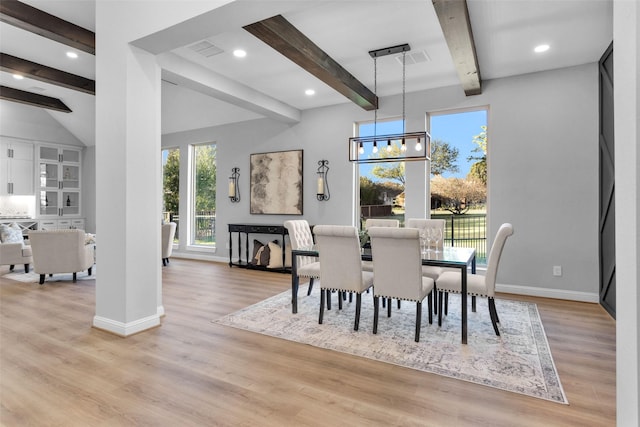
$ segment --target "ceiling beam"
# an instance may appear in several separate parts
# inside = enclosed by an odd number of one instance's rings
[[[95,81],[76,75],[40,64],[36,63],[4,53],[0,53],[0,70],[11,73],[18,74],[37,80],[90,94],[95,96]]]
[[[366,110],[373,110],[378,108],[378,100],[377,96],[314,43],[290,23],[281,14],[272,17],[243,27],[243,28],[322,81],[358,105]]]
[[[29,5],[16,0],[2,0],[0,3],[0,21],[13,25],[20,28],[91,54],[95,55],[95,33],[91,31],[59,18]]]
[[[60,99],[46,96],[9,87],[4,86],[0,86],[0,99],[11,101],[24,104],[53,110],[68,113],[73,111],[63,103]]]
[[[434,8],[439,20],[452,57],[464,90],[467,96],[482,94],[480,70],[478,64],[474,40],[468,12],[466,0],[432,0]]]

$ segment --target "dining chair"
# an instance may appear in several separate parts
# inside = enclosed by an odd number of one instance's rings
[[[472,296],[472,310],[475,311],[475,296],[488,297],[488,306],[491,319],[496,335],[500,335],[497,325],[499,319],[495,304],[495,284],[498,267],[505,243],[508,237],[512,235],[514,231],[512,224],[505,223],[500,226],[489,254],[486,273],[485,275],[471,274],[467,275],[467,294]],[[442,299],[443,293],[461,293],[461,276],[459,272],[444,272],[438,279],[437,283],[438,295],[438,324],[441,325],[442,321],[442,317],[443,303]]]
[[[391,219],[370,218],[365,220],[364,228],[367,232],[371,227],[387,227],[398,228],[400,224],[399,220]],[[371,261],[363,261],[362,266],[363,270],[373,272],[373,265]]]
[[[408,218],[405,223],[405,228],[415,228],[421,230],[436,228],[442,230],[443,237],[446,223],[444,219]],[[437,284],[438,277],[444,272],[448,270],[451,271],[455,271],[460,272],[456,269],[450,269],[434,266],[422,266],[423,275],[432,278]],[[439,251],[442,251],[444,246],[443,243],[444,238],[437,243],[437,247]]]
[[[314,244],[312,232],[309,223],[305,220],[288,220],[284,222],[284,227],[287,229],[290,241],[291,249],[294,250],[305,247],[310,247]],[[320,279],[320,264],[316,257],[302,256],[298,256],[296,260],[297,264],[297,277],[309,278],[309,282],[307,295],[310,295],[312,290],[315,279]]]
[[[337,291],[338,295],[339,309],[342,309],[343,295],[347,292],[356,294],[356,308],[354,330],[358,330],[360,317],[362,293],[370,288],[373,284],[374,276],[372,272],[362,270],[361,254],[358,233],[356,227],[352,226],[324,225],[314,226],[314,231],[320,256],[320,278],[321,296],[320,301],[319,324],[323,323],[325,296],[328,300],[332,292]]]
[[[377,333],[379,313],[379,298],[389,299],[387,316],[391,317],[391,299],[410,301],[416,302],[415,341],[419,343],[422,312],[422,302],[428,295],[428,309],[429,323],[432,324],[432,312],[434,280],[423,275],[419,230],[412,228],[371,227],[369,231],[373,260],[375,282],[373,290],[374,296],[374,315],[373,334]]]

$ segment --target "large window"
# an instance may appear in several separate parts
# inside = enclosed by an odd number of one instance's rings
[[[166,223],[172,221],[177,223],[179,229],[179,211],[180,195],[179,191],[180,177],[180,150],[177,148],[163,149],[161,153],[162,159],[163,185],[163,218]],[[179,234],[177,228],[174,240],[177,244]]]
[[[211,247],[215,247],[216,215],[216,148],[215,144],[193,145],[192,184],[192,193],[190,214],[192,227],[191,240],[190,245]]]
[[[404,162],[393,161],[358,165],[360,195],[360,218],[362,222],[369,218],[388,218],[399,219],[402,224],[404,220],[404,198],[405,176],[405,166]],[[358,136],[363,137],[368,136],[398,134],[403,132],[403,120],[386,120],[388,121],[368,122],[358,124]],[[387,147],[378,147],[377,152],[368,153],[369,156],[384,158],[387,154]],[[390,150],[400,150],[399,146],[394,145]]]

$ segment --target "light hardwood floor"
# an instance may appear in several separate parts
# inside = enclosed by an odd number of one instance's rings
[[[291,426],[600,426],[615,425],[615,322],[599,305],[517,296],[512,297],[537,303],[559,374],[570,404],[564,405],[265,336],[211,323],[217,318],[290,288],[290,275],[230,268],[225,264],[173,259],[163,270],[163,295],[166,314],[160,327],[124,339],[91,327],[95,301],[95,281],[63,282],[41,286],[0,279],[0,424],[4,426]]]

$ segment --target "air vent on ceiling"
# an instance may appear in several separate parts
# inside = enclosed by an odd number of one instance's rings
[[[407,52],[405,60],[407,66],[425,62],[432,61],[426,52],[426,51],[422,50],[422,51],[411,52]],[[397,55],[396,59],[401,66],[402,64],[402,55]]]
[[[206,40],[201,41],[192,45],[188,46],[189,49],[203,56],[208,58],[219,54],[225,51]]]

